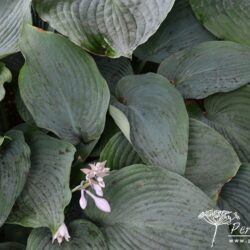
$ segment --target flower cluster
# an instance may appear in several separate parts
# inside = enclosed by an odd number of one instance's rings
[[[89,195],[94,201],[96,206],[102,211],[107,213],[111,212],[111,209],[109,204],[107,200],[103,198],[103,188],[105,188],[105,183],[103,177],[109,175],[109,171],[110,169],[105,167],[106,163],[106,161],[104,162],[98,162],[93,164],[89,164],[90,168],[85,168],[80,170],[86,175],[85,179],[86,180],[81,182],[81,184],[73,189],[72,192],[79,191],[77,190],[81,191],[81,196],[79,202],[80,205],[82,209],[85,209],[87,205],[87,200],[85,196],[85,194]],[[70,236],[68,230],[65,224],[63,223],[59,228],[55,234],[53,235],[52,244],[56,239],[60,245],[64,239],[69,242]],[[95,195],[88,190],[90,186],[94,191],[96,195]]]
[[[97,208],[98,208],[104,212],[108,213],[112,211],[109,204],[107,200],[103,198],[103,188],[105,188],[105,183],[103,177],[109,175],[109,168],[105,168],[106,162],[98,162],[93,164],[89,164],[89,168],[85,168],[80,170],[86,175],[85,180],[86,181],[82,181],[80,185],[76,187],[73,191],[81,190],[81,196],[79,202],[80,205],[82,209],[85,209],[87,205],[87,201],[86,196],[87,195],[93,199]],[[88,190],[89,187],[91,187],[95,193],[97,195],[95,195]]]

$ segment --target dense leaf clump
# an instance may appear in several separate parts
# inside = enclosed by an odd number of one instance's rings
[[[250,227],[250,22],[250,0],[102,0],[1,0],[0,5],[0,236],[0,249],[53,250],[57,249],[130,250],[169,250],[224,249],[249,249],[247,227]]]

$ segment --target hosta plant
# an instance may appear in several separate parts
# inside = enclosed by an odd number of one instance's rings
[[[0,249],[54,250],[59,249],[78,250],[155,250],[238,249],[250,249],[250,36],[250,2],[246,0],[233,1],[229,0],[95,0],[1,0],[0,5],[0,235]]]

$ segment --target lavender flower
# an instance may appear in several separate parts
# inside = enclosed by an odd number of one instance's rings
[[[110,169],[105,167],[106,163],[106,160],[105,162],[98,162],[93,164],[89,164],[90,168],[85,168],[80,170],[85,174],[86,174],[85,181],[82,181],[80,185],[73,189],[73,192],[79,190],[81,191],[81,196],[79,202],[81,208],[84,209],[86,208],[87,204],[86,194],[93,199],[95,204],[97,208],[107,213],[111,212],[111,209],[109,204],[107,200],[103,198],[103,188],[105,188],[105,183],[103,177],[109,175],[109,171]],[[91,187],[95,193],[97,195],[95,195],[88,190],[86,189],[90,187]]]
[[[64,222],[59,228],[55,234],[53,236],[52,242],[53,244],[55,240],[57,240],[59,244],[59,245],[63,242],[64,238],[67,242],[68,240],[69,242],[70,236],[68,232],[68,230]]]
[[[79,202],[82,209],[85,209],[87,205],[87,200],[85,196],[85,192],[87,194],[94,200],[95,204],[97,207],[98,208],[104,212],[108,213],[111,212],[111,209],[109,204],[107,200],[103,198],[98,197],[91,193],[90,191],[86,190],[81,190],[81,197]]]

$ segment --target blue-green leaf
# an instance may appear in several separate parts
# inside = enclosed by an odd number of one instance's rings
[[[134,76],[128,76],[121,79],[116,88],[116,99],[112,100],[115,107],[111,107],[110,112],[115,121],[126,137],[129,140],[140,157],[145,163],[162,166],[172,171],[182,174],[185,172],[188,146],[188,128],[189,122],[187,112],[182,98],[178,91],[163,77],[157,74],[149,73],[149,74]]]
[[[34,120],[37,126],[48,130],[54,133],[61,138],[75,144],[82,143],[87,144],[99,138],[104,128],[109,101],[110,96],[107,84],[99,72],[94,61],[88,54],[65,38],[60,35],[49,32],[40,31],[34,27],[27,25],[21,39],[21,50],[25,57],[26,61],[25,66],[22,68],[19,79],[19,85],[21,97]]]

